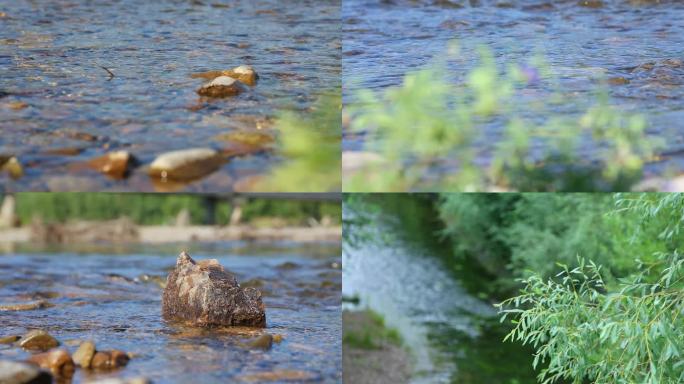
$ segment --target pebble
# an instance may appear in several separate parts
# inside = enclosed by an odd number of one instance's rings
[[[223,164],[224,160],[222,156],[215,150],[208,148],[197,148],[168,152],[158,156],[151,164],[149,170],[150,177],[166,180],[167,179],[181,181],[191,180],[200,178],[216,170]]]
[[[0,155],[0,170],[7,172],[10,176],[10,177],[14,179],[18,179],[22,177],[24,173],[20,161],[15,157],[10,157],[2,159]]]
[[[239,81],[227,76],[220,76],[205,84],[197,90],[197,93],[202,96],[220,98],[238,95],[239,94],[245,91],[244,85]]]
[[[32,330],[25,335],[21,340],[19,345],[24,349],[31,350],[46,351],[59,345],[58,341],[44,330]]]
[[[54,306],[54,305],[45,300],[41,300],[36,302],[30,303],[20,304],[0,305],[0,311],[23,311],[39,309],[48,308]]]
[[[191,77],[196,78],[202,78],[212,80],[222,76],[226,76],[232,78],[250,86],[254,86],[259,77],[255,70],[251,66],[247,65],[241,65],[230,70],[216,71],[210,71],[192,74]]]
[[[90,368],[93,358],[95,354],[95,345],[92,341],[88,340],[80,344],[80,345],[73,355],[73,359],[76,365],[78,365],[85,369]]]
[[[97,351],[92,358],[90,365],[91,368],[98,370],[105,370],[118,368],[122,367],[126,365],[130,359],[128,355],[125,352],[117,350],[111,350],[107,351]]]
[[[29,362],[37,364],[41,368],[49,370],[56,376],[67,378],[72,377],[75,369],[73,360],[69,354],[65,349],[54,349],[49,351],[33,355],[28,359]]]
[[[273,343],[274,339],[273,335],[266,333],[261,335],[254,340],[249,343],[249,347],[252,348],[262,349],[266,350],[271,348]]]
[[[115,179],[123,179],[128,175],[129,167],[132,163],[134,158],[128,151],[114,151],[93,159],[88,162],[90,166],[98,171]]]
[[[0,344],[11,344],[21,339],[21,336],[17,335],[11,335],[13,336],[0,337]]]
[[[0,383],[5,384],[52,384],[52,376],[47,372],[40,369],[34,365],[20,362],[6,361],[0,360]]]

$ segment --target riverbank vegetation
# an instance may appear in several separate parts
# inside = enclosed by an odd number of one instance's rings
[[[607,80],[593,73],[599,83],[583,113],[560,113],[563,106],[577,102],[572,94],[559,89],[553,73],[539,56],[523,63],[497,64],[490,50],[482,48],[478,65],[461,78],[450,70],[450,64],[461,65],[458,46],[454,45],[449,56],[426,68],[407,74],[401,86],[389,89],[379,95],[369,91],[360,93],[356,105],[349,108],[350,131],[364,136],[364,160],[344,175],[345,192],[457,190],[462,191],[512,190],[527,191],[628,191],[642,179],[643,165],[652,159],[659,142],[646,135],[646,122],[643,116],[622,111],[612,106],[605,87]],[[493,143],[483,150],[482,143]]]
[[[553,195],[523,194],[519,195],[444,195],[439,203],[441,216],[445,223],[444,234],[453,238],[455,258],[475,260],[493,279],[492,295],[507,296],[522,284],[522,290],[500,304],[502,321],[513,321],[514,328],[505,340],[531,345],[535,348],[533,364],[539,371],[539,381],[545,383],[568,382],[627,383],[674,383],[684,381],[684,365],[679,363],[684,341],[678,331],[684,324],[680,315],[684,297],[684,258],[680,255],[684,197],[680,194]]]
[[[374,239],[394,244],[392,236],[403,239],[423,237],[424,257],[438,257],[459,283],[474,295],[498,308],[502,328],[488,328],[487,335],[497,334],[496,339],[470,338],[447,347],[464,350],[464,343],[472,346],[456,364],[485,366],[496,352],[516,344],[528,348],[520,351],[528,356],[505,368],[514,373],[527,372],[533,365],[539,383],[676,383],[684,381],[684,364],[680,364],[684,343],[680,330],[684,325],[681,313],[684,303],[684,260],[682,256],[684,211],[684,194],[528,194],[433,194],[369,195],[345,197],[344,241]],[[395,223],[392,235],[373,231],[380,219]],[[351,226],[366,226],[364,230],[352,236]]]
[[[190,224],[209,224],[224,225],[229,224],[235,208],[240,206],[240,222],[254,222],[260,218],[267,217],[273,218],[288,224],[305,224],[310,219],[320,221],[325,218],[332,223],[338,223],[341,219],[341,208],[338,201],[312,200],[304,198],[281,199],[238,196],[234,198],[224,197],[218,195],[180,194],[142,194],[124,193],[120,194],[98,193],[32,193],[28,192],[15,194],[16,204],[16,214],[21,224],[29,224],[36,216],[46,223],[74,220],[110,220],[125,216],[140,225],[150,225],[173,224],[179,213],[184,210],[188,212]]]

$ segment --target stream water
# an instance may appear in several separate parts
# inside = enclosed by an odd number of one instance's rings
[[[448,257],[449,247],[437,235],[438,226],[435,220],[436,214],[425,201],[418,201],[412,195],[383,195],[372,201],[386,208],[375,223],[358,230],[365,231],[364,240],[343,246],[343,296],[360,298],[359,305],[345,303],[344,308],[350,310],[370,308],[384,316],[387,326],[397,328],[415,361],[413,383],[500,383],[515,384],[536,382],[532,366],[531,352],[517,344],[501,342],[509,328],[499,323],[496,311],[492,304],[479,298],[464,287],[487,283],[471,271],[463,270],[457,274]],[[345,215],[354,214],[345,206]]]
[[[600,86],[597,78],[620,78],[619,83],[607,86],[613,103],[626,111],[643,113],[649,121],[648,133],[664,138],[667,143],[666,151],[675,153],[664,163],[650,165],[651,169],[658,172],[667,166],[684,168],[682,123],[684,117],[684,3],[676,0],[609,0],[584,2],[576,0],[522,0],[518,1],[498,0],[349,0],[342,3],[343,41],[343,94],[345,105],[354,104],[359,89],[369,89],[380,92],[390,87],[400,85],[405,74],[429,65],[436,60],[446,58],[448,43],[457,40],[462,48],[458,58],[449,65],[449,77],[456,83],[462,82],[467,71],[475,65],[479,57],[478,48],[484,45],[494,52],[496,61],[502,66],[514,63],[523,64],[536,54],[542,54],[567,101],[562,105],[552,106],[552,113],[565,116],[573,116],[585,111],[594,99],[593,95]],[[478,129],[486,130],[486,139],[478,144],[479,162],[488,163],[493,144],[502,135],[503,121],[495,120]],[[367,136],[345,132],[343,146],[345,150],[361,150],[364,146]],[[521,97],[543,99],[552,90],[549,82],[525,90]],[[536,120],[543,117],[531,112],[528,117]],[[586,146],[587,156],[596,149]],[[581,6],[591,2],[595,7]]]
[[[220,149],[229,144],[215,137],[233,131],[270,131],[272,118],[282,109],[305,111],[322,91],[339,89],[341,75],[340,0],[282,2],[274,0],[240,1],[209,0],[117,1],[58,0],[46,3],[27,0],[1,2],[0,14],[0,155],[15,155],[26,168],[25,176],[18,181],[3,180],[15,190],[154,190],[145,172],[134,172],[128,180],[116,181],[74,165],[116,149],[127,149],[145,165],[161,152],[192,147],[212,147]],[[242,64],[252,65],[260,76],[259,83],[248,92],[229,99],[204,100],[195,93],[204,80],[189,78],[191,73],[232,68]],[[189,191],[226,190],[239,178],[262,173],[280,161],[276,156],[262,153],[229,162],[219,171],[187,187]],[[10,108],[11,103],[25,103],[25,108]],[[113,73],[112,79],[103,66]]]
[[[184,245],[195,259],[216,258],[227,268],[235,273],[242,284],[257,287],[263,292],[267,321],[266,332],[283,335],[283,341],[266,351],[243,346],[263,331],[234,332],[230,329],[202,330],[177,326],[161,320],[161,288],[158,284],[175,264],[181,245],[121,247],[54,248],[47,250],[8,249],[0,258],[0,303],[5,304],[48,297],[53,307],[30,311],[0,312],[1,335],[20,335],[33,328],[45,329],[73,351],[71,340],[93,339],[98,349],[118,349],[135,354],[126,367],[111,373],[93,373],[77,370],[73,382],[110,376],[133,377],[143,376],[160,383],[187,383],[283,381],[286,374],[297,375],[299,381],[341,382],[341,277],[339,244],[268,244],[231,242]],[[21,360],[29,354],[14,346],[0,345],[0,359]]]

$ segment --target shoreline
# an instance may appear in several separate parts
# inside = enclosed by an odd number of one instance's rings
[[[108,242],[120,244],[126,243],[139,244],[158,244],[183,242],[246,241],[290,241],[304,243],[329,242],[341,242],[342,234],[342,226],[318,226],[314,227],[298,226],[289,226],[278,228],[263,228],[246,225],[228,226],[193,225],[189,226],[133,226],[133,234],[118,239],[115,229],[103,236],[101,231],[109,229],[105,222],[79,222],[55,225],[58,229],[69,234],[55,241],[42,241],[42,243],[49,243],[66,244],[76,242]],[[10,228],[0,230],[0,243],[26,243],[39,241],[33,228],[28,227]]]

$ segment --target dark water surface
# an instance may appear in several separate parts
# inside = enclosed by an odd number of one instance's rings
[[[258,245],[234,242],[205,245],[197,244],[186,246],[191,255],[197,259],[216,258],[228,269],[234,272],[242,284],[258,287],[263,292],[267,319],[266,332],[283,335],[283,341],[266,351],[244,347],[262,331],[236,334],[229,329],[206,331],[165,323],[160,317],[162,288],[153,281],[144,281],[145,275],[163,279],[174,264],[179,246],[122,248],[113,249],[107,254],[90,250],[58,250],[34,252],[13,251],[0,256],[0,303],[26,302],[34,298],[49,295],[54,307],[32,311],[0,312],[2,335],[23,334],[30,328],[44,328],[64,344],[72,340],[93,339],[99,349],[119,349],[136,355],[126,367],[108,375],[127,377],[143,376],[160,383],[201,383],[250,381],[250,375],[268,372],[295,371],[315,382],[341,382],[341,278],[339,246],[326,244],[299,245],[295,244]],[[17,347],[1,345],[0,359],[20,360],[29,355]],[[92,375],[78,369],[73,382],[81,382],[86,378],[104,377],[109,374]],[[72,353],[76,346],[66,346]]]
[[[134,172],[129,180],[117,182],[90,171],[67,167],[116,149],[127,149],[146,164],[161,152],[192,147],[223,148],[229,144],[215,139],[217,135],[237,130],[254,131],[259,127],[269,128],[270,120],[280,109],[306,110],[320,92],[340,86],[340,0],[278,1],[274,0],[236,1],[213,0],[199,1],[43,1],[18,0],[1,2],[0,8],[0,155],[16,155],[26,168],[26,176],[17,182],[0,179],[14,189],[153,190],[145,172]],[[252,65],[261,77],[258,84],[247,93],[229,99],[201,100],[195,91],[205,80],[188,77],[193,72],[229,69],[242,64]],[[259,154],[232,161],[211,176],[189,186],[187,190],[227,190],[239,177],[262,173],[279,161],[273,154]],[[28,107],[16,110],[9,107],[10,102],[26,102]],[[102,65],[116,75],[111,79]],[[72,151],[67,155],[53,152]]]
[[[484,45],[493,51],[499,64],[524,63],[537,54],[542,53],[568,102],[550,111],[562,115],[574,115],[585,111],[599,85],[598,78],[624,77],[629,83],[608,86],[614,104],[627,111],[643,113],[649,119],[649,132],[665,139],[668,152],[684,149],[684,64],[684,2],[672,0],[604,0],[599,8],[581,6],[578,0],[545,1],[541,0],[506,1],[502,0],[386,0],[349,0],[342,3],[343,33],[343,94],[346,105],[354,102],[356,92],[361,89],[383,90],[401,84],[404,74],[426,66],[440,58],[445,58],[449,41],[459,41],[462,53],[449,69],[456,82],[462,81],[467,71],[476,64],[478,56],[477,47]],[[488,129],[486,142],[481,144],[483,157],[487,157],[488,143],[501,136],[502,124],[495,123],[493,129]],[[356,150],[363,148],[364,136],[348,135],[344,139],[344,150]],[[523,97],[542,99],[550,90],[549,84],[524,90]],[[654,62],[654,67],[635,71],[633,67]],[[680,169],[684,164],[678,155],[673,157],[674,164]]]
[[[499,322],[495,307],[489,302],[477,297],[471,287],[488,283],[484,278],[462,266],[459,273],[455,273],[455,267],[449,258],[449,246],[437,236],[436,214],[427,202],[410,195],[385,195],[380,199],[373,200],[384,208],[381,219],[364,229],[373,240],[361,242],[355,246],[343,247],[343,294],[350,297],[359,296],[360,306],[349,306],[349,310],[368,307],[383,315],[388,326],[397,328],[415,360],[413,383],[453,383],[468,384],[491,383],[519,384],[536,382],[532,366],[532,352],[518,344],[501,342],[509,329]]]

